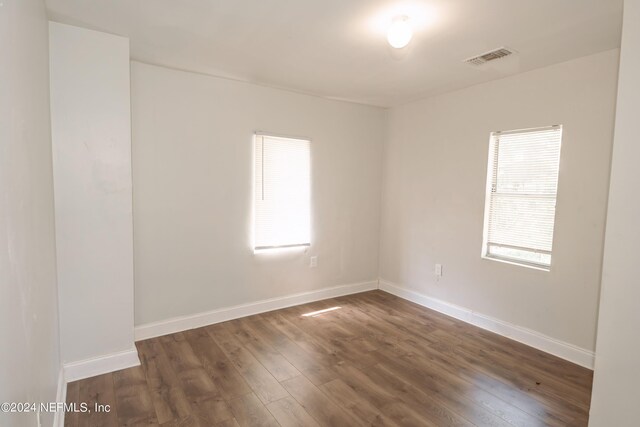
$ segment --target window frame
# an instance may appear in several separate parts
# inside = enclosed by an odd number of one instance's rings
[[[254,254],[263,253],[269,253],[284,250],[293,250],[300,249],[305,250],[311,246],[312,242],[312,190],[312,138],[300,136],[295,136],[270,132],[254,131],[252,138],[252,205],[251,228],[251,247]],[[258,142],[258,138],[269,138],[290,140],[303,141],[308,143],[309,151],[309,211],[308,238],[309,242],[301,243],[266,246],[257,246],[256,233],[257,235],[257,213],[258,207],[256,203],[256,199],[258,191],[256,176],[256,167],[257,163],[256,154],[256,146]]]
[[[556,190],[554,196],[548,196],[540,195],[540,197],[545,197],[555,199],[552,239],[555,240],[555,231],[557,212],[557,204],[560,173],[560,165],[563,131],[563,125],[553,125],[540,127],[503,131],[490,132],[486,180],[485,205],[484,214],[482,247],[481,258],[483,259],[515,265],[548,272],[551,271],[553,263],[553,250],[548,251],[510,245],[493,243],[489,242],[489,231],[491,216],[492,197],[494,185],[497,187],[498,180],[497,173],[497,164],[499,153],[499,144],[496,148],[500,135],[521,134],[551,130],[558,130],[560,133],[560,143],[558,159],[558,173],[556,179]],[[534,253],[548,254],[550,258],[549,264],[536,262],[515,257],[502,256],[490,253],[490,247],[501,247],[509,249],[528,251]]]

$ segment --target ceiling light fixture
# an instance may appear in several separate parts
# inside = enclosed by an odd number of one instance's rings
[[[402,15],[394,18],[392,23],[387,32],[387,40],[391,46],[397,49],[401,49],[408,45],[412,38],[413,32],[408,16]]]

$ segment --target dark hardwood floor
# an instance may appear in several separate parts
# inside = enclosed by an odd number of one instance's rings
[[[587,426],[593,372],[542,352],[379,291],[373,291],[289,308],[139,342],[137,344],[142,366],[70,383],[66,401],[109,404],[113,410],[107,413],[67,413],[65,426],[331,426]],[[333,308],[314,316],[304,314]]]

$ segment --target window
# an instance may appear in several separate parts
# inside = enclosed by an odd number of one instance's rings
[[[254,249],[259,250],[310,245],[310,140],[305,140],[256,134],[254,139],[255,143],[255,179],[254,198],[255,202]]]
[[[552,248],[562,129],[561,125],[550,127],[516,131],[496,132],[491,134],[484,227],[483,257],[495,259],[542,268],[548,270],[551,264]]]

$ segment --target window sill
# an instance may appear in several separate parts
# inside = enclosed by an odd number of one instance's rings
[[[307,250],[310,246],[310,242],[305,244],[285,245],[281,246],[263,247],[258,247],[253,249],[254,254],[263,254],[276,253],[281,252]]]
[[[495,261],[499,262],[527,268],[540,271],[550,272],[550,266],[541,265],[532,263],[527,263],[526,261],[522,261],[511,259],[492,256],[484,255],[483,254],[482,259],[485,260]]]

